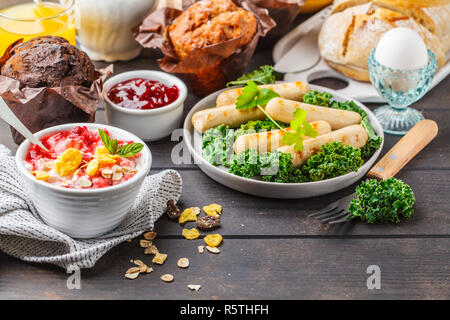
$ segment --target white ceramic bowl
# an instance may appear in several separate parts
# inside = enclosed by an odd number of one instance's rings
[[[184,102],[187,96],[188,91],[186,86],[183,81],[172,75],[164,72],[147,70],[138,70],[121,73],[107,80],[103,87],[103,99],[105,100],[106,112],[106,120],[108,124],[122,128],[133,133],[145,141],[153,141],[161,139],[171,134],[175,129],[179,128],[183,114]],[[109,99],[107,95],[110,89],[116,84],[134,78],[143,78],[158,81],[168,86],[176,85],[179,90],[179,98],[170,104],[161,108],[146,110],[135,110],[123,108],[118,106]]]
[[[330,179],[315,182],[297,183],[283,183],[267,182],[260,180],[241,177],[228,172],[229,169],[222,166],[214,166],[207,161],[203,159],[202,154],[201,134],[194,129],[192,123],[192,116],[198,111],[209,108],[215,105],[217,97],[224,89],[208,96],[197,103],[191,110],[187,116],[184,123],[184,140],[195,161],[199,166],[201,170],[215,181],[228,187],[244,193],[268,198],[287,199],[306,198],[318,196],[334,192],[347,187],[356,182],[363,177],[374,164],[380,153],[383,147],[383,144],[366,163],[355,172],[351,172],[341,176]],[[366,112],[370,121],[378,135],[382,137],[384,143],[384,134],[381,126],[372,112],[362,104],[355,100],[341,95],[337,92],[327,88],[313,85],[310,85],[311,89],[330,92],[335,100],[343,102],[343,101],[352,100]]]
[[[24,159],[31,143],[26,139],[19,147],[16,154],[16,163],[23,177],[24,184],[41,218],[50,226],[74,238],[91,238],[99,236],[117,227],[124,219],[134,203],[143,182],[151,167],[152,157],[149,148],[144,144],[139,164],[140,168],[134,177],[120,184],[105,188],[82,190],[59,187],[43,181],[38,180],[24,167]],[[118,138],[144,143],[143,141],[126,131],[113,127],[101,124],[77,123],[56,126],[40,131],[34,135],[40,138],[59,131],[66,130],[79,126],[85,126],[92,130],[105,128]]]

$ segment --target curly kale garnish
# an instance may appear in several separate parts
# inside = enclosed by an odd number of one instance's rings
[[[266,65],[260,66],[260,68],[246,74],[245,74],[236,80],[231,82],[227,83],[227,87],[237,85],[245,85],[248,81],[252,81],[259,85],[272,84],[279,80],[283,80],[284,76],[282,74],[275,71],[272,66]]]
[[[320,106],[329,107],[333,96],[330,93],[326,92],[320,92],[316,90],[311,90],[303,96],[303,102],[309,104]]]
[[[298,168],[293,167],[291,154],[281,153],[277,151],[269,152],[259,155],[256,149],[248,149],[238,154],[233,160],[233,163],[230,168],[230,173],[247,178],[251,178],[257,176],[261,176],[262,180],[268,182],[291,183],[306,182],[305,178],[302,173]]]
[[[270,120],[271,119],[266,118],[265,120],[252,120],[246,123],[241,125],[240,127],[241,128],[236,131],[236,137],[241,135],[243,134],[252,133],[256,132],[257,133],[261,131],[270,131],[279,129],[279,127],[285,128],[288,126],[287,125],[281,122],[277,121],[277,125]]]
[[[361,156],[364,161],[365,161],[369,160],[376,151],[377,150],[380,148],[382,142],[382,138],[379,136],[378,136],[374,139],[369,139],[367,143],[360,149],[361,151]]]
[[[227,126],[223,125],[218,126],[210,129],[205,132],[202,137],[202,142],[203,158],[215,166],[220,165],[228,166],[231,162],[234,154],[233,149],[234,139],[234,131]]]
[[[408,219],[413,213],[413,206],[415,202],[415,198],[412,190],[409,185],[396,178],[391,178],[381,181],[372,179],[361,183],[356,189],[356,196],[351,202],[349,208],[350,218],[358,217],[363,221],[369,223],[376,223],[374,222],[387,223],[392,222],[396,223],[400,222],[401,217]]]
[[[332,178],[346,174],[353,171],[357,171],[364,163],[361,156],[361,150],[353,147],[349,145],[345,145],[340,142],[332,142],[322,146],[317,153],[307,160],[306,164],[302,168],[302,173],[311,181],[318,181]]]

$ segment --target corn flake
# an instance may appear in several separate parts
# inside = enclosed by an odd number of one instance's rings
[[[222,211],[222,206],[218,204],[211,204],[211,205],[203,207],[203,211],[208,215],[212,216],[216,216],[217,217],[221,215]]]
[[[156,252],[156,254],[152,260],[153,263],[162,265],[166,260],[167,258],[167,254],[163,254],[158,252],[157,254]]]
[[[222,241],[223,238],[222,237],[220,234],[208,234],[204,239],[205,243],[209,246],[212,247],[216,247],[220,245]]]
[[[55,162],[55,169],[60,176],[63,177],[71,175],[78,169],[82,162],[82,153],[80,150],[73,148],[69,148],[63,153],[59,156]]]
[[[50,176],[47,172],[38,170],[34,171],[32,173],[38,181],[39,180],[43,180],[45,181],[49,179],[50,177]]]
[[[184,224],[186,222],[191,221],[195,221],[197,220],[197,216],[200,212],[200,208],[198,207],[192,207],[184,210],[181,214],[178,221],[179,221],[180,224]]]
[[[85,170],[88,175],[90,176],[94,176],[97,172],[99,168],[100,164],[99,160],[97,159],[92,159],[88,164]]]
[[[182,230],[182,234],[186,239],[191,240],[199,238],[200,234],[198,230],[194,228],[190,229],[184,229]]]

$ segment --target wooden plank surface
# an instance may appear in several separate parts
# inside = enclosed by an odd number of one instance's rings
[[[330,195],[308,199],[286,200],[267,199],[246,195],[218,184],[199,171],[184,170],[179,172],[183,179],[184,187],[179,206],[183,208],[208,205],[212,203],[218,203],[223,206],[222,227],[217,231],[226,236],[295,236],[360,236],[364,235],[379,236],[393,235],[397,236],[420,235],[441,235],[450,236],[450,182],[449,175],[450,171],[412,170],[402,172],[397,176],[413,187],[416,198],[415,212],[411,218],[398,224],[374,225],[369,225],[356,221],[334,226],[322,225],[307,215],[340,198],[353,192],[354,186]],[[164,217],[157,224],[157,231],[162,235],[180,237],[182,228],[179,224]],[[195,227],[194,223],[185,223],[188,228]]]
[[[152,173],[168,168],[178,169],[184,180],[184,190],[180,203],[180,207],[201,206],[215,202],[224,205],[222,227],[218,230],[225,238],[221,254],[216,256],[208,253],[199,256],[195,248],[202,240],[188,241],[181,238],[181,226],[164,218],[157,222],[156,229],[160,235],[156,242],[161,251],[170,254],[165,266],[155,266],[155,272],[133,281],[124,278],[123,274],[131,265],[129,259],[141,258],[150,265],[151,258],[144,255],[136,242],[121,244],[106,254],[93,269],[82,271],[82,290],[70,290],[66,288],[67,275],[58,267],[26,263],[0,253],[0,299],[113,299],[265,299],[269,298],[284,299],[340,298],[344,299],[429,298],[450,299],[449,269],[450,221],[450,93],[450,76],[413,106],[423,112],[426,117],[437,121],[440,131],[436,139],[397,175],[412,186],[417,199],[414,215],[410,220],[396,225],[366,225],[354,222],[334,227],[323,226],[306,216],[324,205],[353,191],[354,186],[327,196],[300,200],[275,200],[248,196],[220,185],[206,176],[193,164],[174,165],[169,156],[176,143],[167,138],[149,144],[154,158]],[[138,69],[158,69],[155,59],[159,54],[152,50],[146,50],[139,59],[115,64],[115,73]],[[366,290],[366,268],[373,264],[379,265],[382,273],[382,290]],[[270,49],[257,51],[248,68],[252,70],[264,64],[272,64],[271,53]],[[15,151],[16,147],[11,140],[9,129],[4,123],[0,123],[0,142]],[[189,257],[192,266],[185,271],[175,267],[178,257]],[[174,273],[176,282],[169,284],[163,283],[158,277],[165,273]],[[324,79],[314,83],[334,88],[339,85],[339,81]],[[199,99],[190,94],[185,105],[185,115]],[[384,154],[399,138],[386,135]],[[190,292],[185,286],[190,283],[203,285],[199,292]],[[96,121],[104,123],[104,110],[99,110]],[[107,63],[97,63],[97,67],[105,67]]]
[[[150,263],[151,258],[142,254],[143,249],[138,247],[137,241],[120,245],[99,261],[95,269],[81,272],[81,290],[67,290],[66,285],[68,275],[55,267],[20,263],[9,257],[4,257],[0,266],[0,299],[20,299],[24,297],[35,299],[233,299],[384,299],[392,298],[427,299],[450,299],[449,266],[449,253],[450,239],[361,239],[357,241],[349,239],[226,239],[221,247],[222,253],[215,255],[206,252],[202,254],[197,253],[196,247],[203,240],[157,240],[156,245],[169,256],[164,266],[154,266],[155,272],[144,275],[135,280],[124,279],[124,271],[132,266],[128,259],[141,259],[145,263]],[[368,276],[366,270],[369,265],[379,265],[381,272],[381,290],[368,290],[366,284]],[[179,269],[175,262],[181,257],[189,257],[191,265],[188,269]],[[175,276],[174,283],[164,283],[158,278],[167,272]],[[187,284],[199,284],[203,287],[197,292],[188,291]]]

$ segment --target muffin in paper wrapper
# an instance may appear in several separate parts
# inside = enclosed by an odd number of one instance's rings
[[[172,8],[162,8],[151,13],[136,27],[132,29],[135,39],[145,48],[159,48],[165,56],[157,61],[162,70],[171,73],[187,74],[190,80],[193,93],[199,96],[205,96],[224,87],[227,82],[235,79],[243,73],[251,58],[258,42],[259,37],[265,36],[269,30],[275,26],[275,22],[269,16],[267,9],[261,8],[246,0],[234,1],[240,7],[253,13],[258,23],[257,31],[249,42],[243,46],[238,47],[239,37],[216,44],[194,49],[188,55],[182,59],[178,57],[168,36],[168,28],[179,15],[197,1],[191,0],[184,0],[182,4],[183,10]]]
[[[102,89],[104,80],[113,72],[112,64],[104,69],[96,70],[96,79],[90,87],[79,86],[75,85],[67,85],[59,87],[49,87],[31,88],[23,85],[20,81],[4,76],[0,75],[0,95],[15,114],[24,124],[33,133],[52,126],[69,123],[82,122],[95,122],[95,113],[100,102]],[[15,143],[19,144],[25,140],[21,134],[11,127],[12,136]],[[10,46],[0,60],[0,69],[9,57],[9,53],[18,42]]]

